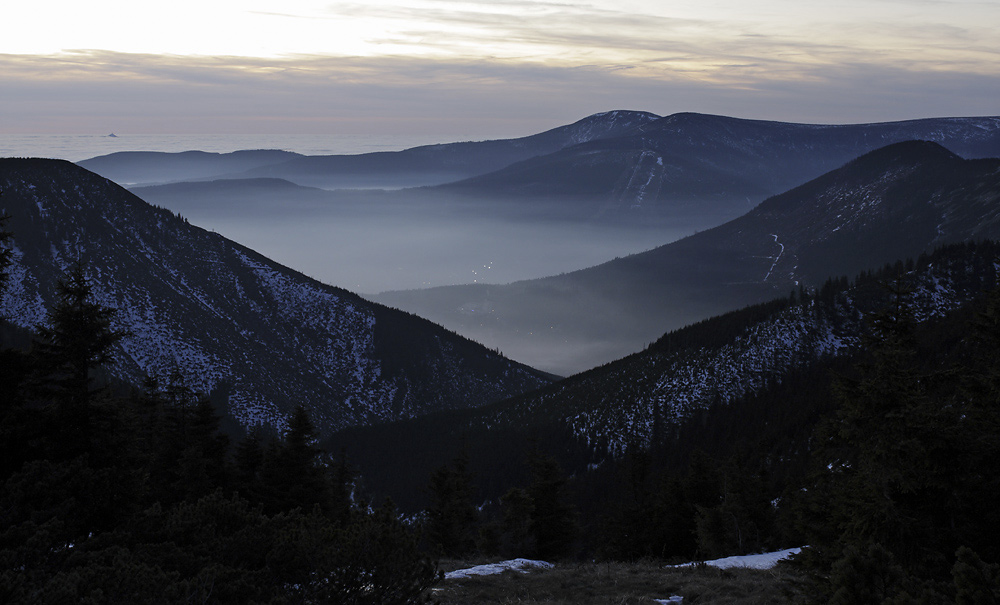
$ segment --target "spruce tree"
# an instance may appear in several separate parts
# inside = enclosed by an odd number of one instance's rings
[[[533,480],[527,489],[533,506],[530,525],[538,556],[548,558],[568,555],[578,533],[578,529],[575,510],[566,501],[567,497],[566,490],[567,480],[555,458],[540,455],[536,451],[529,460]]]
[[[48,315],[46,324],[36,327],[39,337],[34,346],[33,355],[37,376],[36,382],[40,396],[57,405],[59,441],[56,447],[70,456],[88,451],[93,445],[94,401],[102,389],[93,385],[96,370],[103,365],[111,362],[113,346],[126,334],[111,327],[115,311],[94,301],[91,283],[86,277],[84,265],[79,261],[71,267],[67,277],[57,283],[57,300]]]
[[[811,507],[813,566],[822,576],[824,565],[836,571],[826,589],[842,595],[842,603],[858,597],[850,591],[867,585],[872,599],[919,579],[936,582],[946,581],[957,546],[963,513],[976,487],[963,484],[963,439],[959,433],[966,413],[957,394],[955,373],[926,367],[920,351],[906,289],[897,282],[890,290],[893,300],[888,308],[871,316],[865,359],[858,367],[856,378],[841,378],[836,385],[841,406],[836,420],[819,431],[818,474],[806,497],[806,506]]]
[[[328,478],[320,459],[322,451],[315,445],[318,434],[305,408],[301,405],[296,407],[288,421],[288,427],[281,442],[266,451],[264,473],[268,494],[265,504],[267,509],[275,512],[291,510],[298,507],[310,511],[315,504],[327,511],[330,507],[330,494]]]
[[[885,546],[899,560],[918,551],[923,546],[917,532],[920,515],[917,499],[928,496],[935,469],[927,447],[934,442],[934,406],[928,387],[931,377],[923,374],[917,368],[912,316],[907,305],[905,291],[895,288],[893,305],[871,318],[868,348],[871,358],[861,369],[860,377],[853,381],[842,381],[839,386],[842,402],[836,433],[843,459],[830,461],[831,469],[841,476],[838,511],[844,538],[850,544],[876,543]]]
[[[501,497],[502,517],[500,528],[499,551],[502,556],[509,557],[516,557],[535,556],[536,547],[531,525],[534,512],[534,507],[531,497],[524,488],[512,488]]]
[[[427,512],[428,516],[427,527],[428,538],[445,556],[458,557],[471,553],[475,544],[474,533],[477,516],[475,507],[472,500],[473,496],[472,476],[468,469],[468,456],[463,453],[454,459],[451,464],[440,467],[431,475],[429,487],[431,499],[431,505]]]
[[[85,274],[85,266],[76,261],[65,278],[57,283],[57,301],[48,314],[47,323],[36,327],[40,338],[36,345],[37,362],[48,381],[55,386],[53,397],[61,404],[72,406],[86,406],[93,394],[93,372],[101,366],[110,362],[113,347],[125,334],[111,327],[116,310],[101,305],[93,300],[92,286]]]
[[[28,434],[24,407],[23,386],[28,376],[30,368],[27,358],[21,351],[11,348],[1,348],[0,353],[0,483],[23,463],[28,458],[32,436]],[[0,220],[0,301],[3,297],[9,277],[8,270],[12,260],[12,251],[10,247],[12,233],[4,229],[10,215],[1,215]],[[0,324],[5,323],[5,318],[0,314]]]

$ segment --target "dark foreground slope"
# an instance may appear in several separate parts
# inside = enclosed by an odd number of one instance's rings
[[[245,425],[264,423],[281,426],[292,405],[303,403],[322,430],[402,418],[439,410],[479,405],[546,384],[544,376],[417,317],[368,302],[344,290],[320,284],[216,234],[194,227],[166,210],[153,207],[108,180],[61,160],[0,160],[1,207],[12,217],[8,227],[14,234],[12,276],[2,302],[2,313],[18,326],[31,327],[43,322],[54,297],[55,285],[72,263],[82,260],[100,303],[117,309],[117,326],[132,333],[118,346],[114,374],[136,384],[146,375],[162,377],[176,370],[193,380],[192,387],[228,400],[229,412]]]
[[[374,300],[414,312],[540,368],[563,374],[574,373],[639,350],[662,333],[726,311],[786,294],[800,285],[817,286],[830,276],[846,275],[925,252],[947,243],[1000,236],[1000,160],[964,160],[932,142],[908,142],[884,147],[786,193],[768,199],[745,216],[665,246],[564,275],[503,285],[473,285],[384,293]]]

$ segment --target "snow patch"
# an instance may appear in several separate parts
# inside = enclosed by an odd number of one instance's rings
[[[784,245],[779,242],[777,234],[770,234],[774,239],[774,243],[781,247],[777,255],[773,257],[773,262],[770,268],[764,278],[763,280],[765,283],[773,272],[783,254],[785,249]]]
[[[481,565],[470,568],[449,572],[445,574],[445,579],[461,579],[473,576],[492,575],[496,575],[508,570],[526,573],[532,569],[552,569],[554,565],[544,561],[533,560],[519,558],[492,564]]]
[[[751,555],[735,556],[701,562],[693,562],[679,565],[669,566],[675,568],[689,567],[702,564],[715,567],[720,569],[741,568],[764,570],[773,568],[779,562],[801,552],[801,547],[778,551]]]

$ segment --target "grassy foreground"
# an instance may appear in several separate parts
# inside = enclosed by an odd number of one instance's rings
[[[725,570],[704,566],[676,569],[652,562],[612,563],[566,563],[549,570],[533,570],[527,573],[508,571],[501,574],[443,581],[433,592],[433,597],[443,605],[502,604],[577,605],[656,605],[655,599],[665,600],[672,596],[682,596],[684,605],[700,603],[738,604],[791,603],[790,586],[796,578],[793,572],[780,566],[771,570],[733,569]],[[449,570],[472,566],[450,561],[441,561],[442,569]]]

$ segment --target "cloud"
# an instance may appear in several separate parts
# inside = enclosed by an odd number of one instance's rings
[[[280,60],[233,57],[178,57],[81,50],[52,57],[0,55],[0,125],[9,132],[217,132],[377,134],[381,133],[456,134],[477,138],[523,135],[570,122],[595,112],[618,108],[648,110],[662,115],[678,111],[697,111],[757,118],[814,122],[851,122],[900,119],[936,115],[984,115],[996,112],[995,98],[1000,98],[1000,79],[966,70],[960,62],[943,62],[932,70],[923,63],[891,65],[869,62],[849,52],[839,64],[797,61],[791,47],[768,58],[745,52],[740,44],[718,50],[707,67],[696,60],[705,53],[682,47],[651,56],[642,64],[602,63],[570,65],[504,60],[447,60],[407,57],[344,57],[298,56]]]
[[[848,0],[837,4],[781,0],[749,4],[724,1],[700,5],[620,0],[578,2],[511,0],[450,0],[288,1],[277,10],[267,0],[247,0],[205,13],[201,31],[217,31],[220,46],[232,34],[234,50],[252,48],[259,40],[271,57],[190,54],[190,49],[161,54],[105,49],[68,51],[50,55],[0,54],[0,128],[19,132],[64,130],[79,119],[72,131],[175,131],[340,132],[373,133],[402,129],[423,132],[521,135],[611,108],[647,109],[659,113],[688,110],[803,121],[860,121],[938,114],[995,113],[995,84],[1000,78],[1000,23],[995,18],[995,3],[930,0]],[[100,0],[78,17],[111,16]],[[193,36],[163,35],[156,44],[187,40]],[[162,13],[178,18],[182,9],[159,5]],[[42,10],[22,3],[25,12]]]

